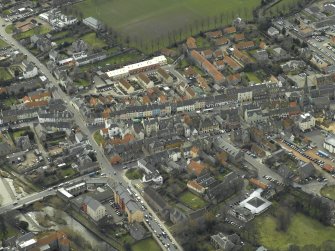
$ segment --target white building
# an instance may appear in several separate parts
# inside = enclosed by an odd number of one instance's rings
[[[270,27],[267,32],[270,37],[275,37],[279,35],[280,33],[276,28],[272,27]]]
[[[297,119],[297,123],[298,125],[300,130],[304,132],[304,131],[309,130],[315,127],[315,119],[310,113],[306,113],[301,115],[300,114],[298,121]]]
[[[36,66],[31,63],[25,68],[27,69],[23,72],[23,76],[25,79],[32,78],[38,75],[38,70]]]
[[[238,94],[238,101],[241,102],[252,101],[253,94],[251,90],[250,91],[240,92]]]
[[[98,221],[103,218],[106,214],[106,208],[98,201],[90,197],[87,197],[84,202],[84,210],[94,221]]]
[[[165,56],[158,56],[149,60],[125,66],[122,68],[106,72],[107,76],[112,79],[118,79],[134,74],[154,69],[167,64],[167,60]]]
[[[100,29],[101,25],[101,22],[98,20],[92,17],[88,17],[84,19],[83,22],[86,25],[94,30],[96,30]]]
[[[330,135],[332,136],[327,137],[324,142],[324,145],[323,145],[326,150],[327,150],[331,153],[335,153],[335,135]]]

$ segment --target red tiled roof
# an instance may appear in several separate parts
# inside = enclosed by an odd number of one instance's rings
[[[188,39],[187,37],[186,44],[189,49],[193,49],[197,48],[196,41],[193,37],[189,37]]]
[[[236,28],[232,26],[230,27],[228,27],[224,29],[224,33],[227,34],[235,33],[236,32]]]
[[[203,171],[206,167],[203,163],[199,163],[193,160],[191,160],[187,167],[189,171],[193,173],[197,176],[199,176]]]

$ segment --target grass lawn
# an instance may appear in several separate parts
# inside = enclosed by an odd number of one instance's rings
[[[141,169],[137,168],[130,168],[132,169],[128,169],[125,174],[128,179],[133,180],[142,178],[143,174],[143,171]]]
[[[206,204],[206,203],[203,199],[196,195],[188,191],[183,193],[182,193],[179,198],[181,202],[193,209],[195,210],[198,209],[203,208]]]
[[[100,130],[99,130],[95,132],[93,136],[95,141],[96,141],[99,146],[104,143],[104,140],[100,133]]]
[[[197,47],[202,48],[210,48],[211,46],[211,44],[207,39],[200,36],[196,38],[196,41]]]
[[[9,98],[1,101],[4,102],[5,105],[10,108],[12,105],[17,103],[17,101],[14,97],[10,97],[12,98]]]
[[[319,247],[325,240],[333,240],[335,235],[335,227],[327,227],[323,225],[319,222],[302,214],[298,213],[293,216],[292,217],[291,223],[286,233],[282,232],[278,232],[276,229],[276,221],[273,217],[268,214],[264,214],[255,220],[256,227],[259,231],[258,235],[259,243],[263,245],[267,248],[271,250],[287,250],[290,244],[294,244],[302,247],[309,244],[313,244]]]
[[[260,5],[261,0],[210,0],[206,1],[194,0],[171,0],[167,1],[159,0],[142,0],[140,6],[137,0],[109,1],[111,0],[86,0],[72,6],[83,13],[85,17],[92,16],[100,20],[125,36],[129,34],[129,36],[140,39],[144,42],[154,40],[158,38],[167,42],[168,33],[182,33],[182,39],[190,35],[190,26],[193,25],[193,33],[210,28],[221,25],[221,21],[225,24],[231,23],[231,17],[239,16],[243,18],[251,18],[252,11],[256,6]],[[218,17],[215,22],[213,17]],[[160,46],[164,46],[162,42]]]
[[[63,168],[60,172],[63,177],[67,176],[67,178],[72,176],[76,174],[77,172],[77,171],[70,167],[71,168],[64,169]]]
[[[161,251],[161,249],[154,239],[153,238],[150,238],[146,239],[139,241],[135,243],[131,246],[132,251]]]
[[[127,53],[112,57],[106,59],[93,64],[89,64],[84,66],[80,68],[82,70],[80,71],[85,71],[93,66],[102,66],[118,64],[126,65],[133,61],[138,60],[141,58],[141,55],[137,53],[133,52],[129,52]]]
[[[83,87],[86,87],[90,85],[89,81],[82,79],[78,80],[80,81],[75,81],[76,84]]]
[[[106,46],[106,43],[102,40],[96,37],[96,33],[93,32],[91,33],[86,34],[80,38],[92,47],[97,48],[102,48]]]
[[[14,27],[15,27],[14,24],[11,24],[7,26],[6,25],[5,32],[9,34],[12,33],[13,33]]]
[[[13,132],[13,138],[15,139],[23,135],[27,130],[23,129],[21,130],[20,130]]]
[[[333,200],[335,200],[335,186],[324,186],[321,191],[321,193],[323,196]]]
[[[4,41],[0,39],[0,48],[4,48],[8,46],[8,44]]]
[[[51,29],[50,27],[45,25],[41,25],[25,32],[22,32],[18,34],[14,35],[14,38],[18,40],[19,40],[23,39],[28,38],[34,35],[45,34],[51,31]]]
[[[1,80],[4,81],[11,80],[13,78],[11,74],[10,74],[6,68],[0,67],[0,82]]]
[[[246,72],[246,74],[250,82],[259,83],[261,83],[261,80],[257,77],[255,73],[251,72]]]

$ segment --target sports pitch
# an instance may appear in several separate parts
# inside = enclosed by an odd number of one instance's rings
[[[193,25],[193,33],[195,32],[197,23],[198,31],[202,29],[201,23],[206,23],[204,29],[208,29],[208,17],[211,23],[209,27],[214,28],[214,17],[217,17],[217,26],[221,23],[221,19],[226,23],[237,17],[251,18],[252,10],[260,4],[261,0],[86,0],[75,5],[74,8],[79,10],[83,13],[84,17],[92,16],[100,20],[108,26],[127,36],[140,39],[146,41],[161,38],[166,39],[168,34],[174,31],[179,33],[182,28],[184,38],[188,34],[190,25]]]

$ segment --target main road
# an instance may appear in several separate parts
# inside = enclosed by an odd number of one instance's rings
[[[97,160],[100,164],[101,170],[111,177],[114,181],[122,184],[126,187],[128,185],[122,176],[121,172],[117,169],[113,168],[108,160],[105,155],[102,148],[98,146],[88,128],[84,117],[72,104],[70,97],[63,92],[59,86],[58,82],[45,66],[29,51],[23,46],[19,43],[9,34],[5,33],[5,27],[8,23],[1,18],[0,19],[0,33],[2,37],[6,42],[10,44],[21,52],[27,56],[27,60],[33,62],[37,67],[48,79],[52,85],[56,87],[54,95],[61,99],[65,101],[68,111],[71,111],[73,113],[75,122],[79,127],[82,133],[86,134],[90,143],[92,147],[95,151],[97,156]],[[10,209],[14,209],[19,206],[11,204],[6,207],[7,211]],[[26,201],[32,200],[32,198],[26,197],[19,202],[22,204]],[[179,246],[170,233],[166,233],[172,237],[172,241],[177,244],[179,249],[181,250],[183,249]],[[50,193],[53,191],[44,191],[38,194],[42,197],[41,193]],[[154,216],[158,218],[155,214]]]

